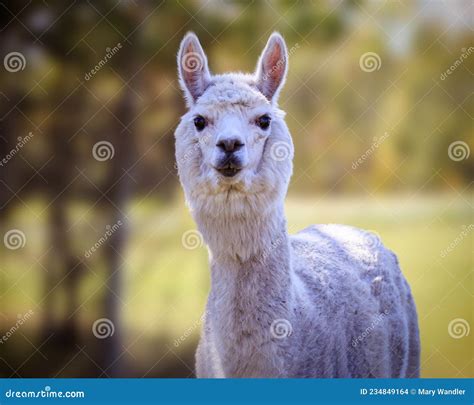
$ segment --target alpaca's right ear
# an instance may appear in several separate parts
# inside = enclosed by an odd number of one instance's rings
[[[187,101],[188,106],[192,106],[195,101],[202,95],[209,84],[211,78],[208,66],[207,58],[203,50],[197,37],[193,32],[188,32],[182,40],[178,54],[178,64],[179,80]]]

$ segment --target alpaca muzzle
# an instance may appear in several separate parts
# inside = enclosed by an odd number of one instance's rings
[[[218,172],[225,177],[233,177],[242,170],[243,166],[240,158],[233,153],[226,153],[225,157],[219,160],[219,164],[214,167]]]

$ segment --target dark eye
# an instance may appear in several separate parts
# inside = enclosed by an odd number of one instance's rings
[[[267,114],[263,115],[257,119],[257,124],[261,129],[265,130],[269,127],[271,119]]]
[[[197,130],[200,131],[201,131],[206,127],[207,123],[205,118],[199,115],[194,118],[194,124]]]

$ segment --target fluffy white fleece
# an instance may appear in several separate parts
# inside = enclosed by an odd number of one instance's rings
[[[293,236],[288,235],[283,205],[292,171],[293,146],[283,113],[277,106],[277,99],[287,73],[288,57],[285,42],[279,34],[272,34],[258,62],[255,75],[237,73],[211,76],[205,55],[196,36],[190,33],[183,40],[178,56],[180,82],[185,93],[188,109],[176,130],[176,156],[180,178],[190,210],[209,248],[211,284],[202,336],[196,355],[197,377],[417,377],[419,373],[419,336],[416,310],[410,289],[400,270],[396,256],[384,247],[377,236],[365,231],[342,225],[319,225],[309,227]],[[235,177],[224,177],[214,168],[221,157],[217,142],[230,137],[237,139],[244,146],[237,152],[243,168]],[[256,119],[265,114],[271,117],[271,127],[265,130],[256,125]],[[196,116],[205,117],[207,126],[199,132],[193,122]],[[191,57],[195,63],[187,65]]]

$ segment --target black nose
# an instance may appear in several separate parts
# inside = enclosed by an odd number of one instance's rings
[[[227,153],[232,153],[236,151],[237,151],[245,145],[238,139],[234,138],[230,138],[228,139],[224,139],[219,141],[216,145],[216,146],[222,150]]]

